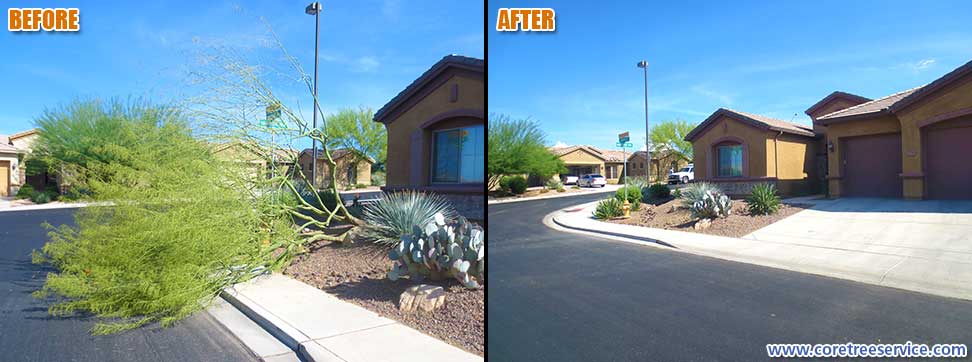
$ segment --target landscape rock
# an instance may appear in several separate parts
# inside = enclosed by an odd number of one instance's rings
[[[414,286],[407,289],[401,294],[399,304],[399,309],[404,312],[411,312],[417,310],[421,310],[427,312],[431,312],[445,304],[446,294],[444,290],[441,286],[423,285]]]
[[[711,219],[699,219],[692,227],[696,230],[703,230],[707,228],[711,225]]]

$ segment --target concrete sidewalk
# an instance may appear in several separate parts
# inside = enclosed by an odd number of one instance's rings
[[[92,204],[81,202],[66,203],[57,201],[43,204],[34,204],[28,201],[30,200],[17,199],[10,197],[0,197],[0,212],[15,211],[44,210],[50,209],[71,208],[90,206]]]
[[[733,238],[686,232],[607,223],[592,219],[595,202],[579,205],[551,213],[543,221],[547,225],[560,230],[593,234],[611,239],[660,247],[718,258],[832,277],[950,297],[972,299],[972,260],[968,257],[936,257],[919,254],[902,254],[884,248],[852,249],[836,244],[805,243],[791,238],[775,238],[772,233],[764,233],[762,237]]]
[[[363,308],[341,300],[325,292],[296,280],[279,274],[271,274],[227,289],[222,293],[223,297],[306,361],[344,361],[348,362],[381,361],[483,361],[483,358],[460,349]]]
[[[601,188],[583,188],[570,192],[559,193],[555,191],[548,192],[540,196],[524,197],[517,198],[515,197],[487,200],[487,205],[500,204],[525,201],[554,198],[589,195],[592,194],[614,192],[621,188],[622,184],[608,184]]]

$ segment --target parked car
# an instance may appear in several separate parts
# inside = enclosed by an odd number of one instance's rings
[[[565,185],[573,184],[577,184],[579,177],[575,175],[566,175],[562,177],[562,183]]]
[[[577,185],[581,187],[604,187],[606,184],[606,179],[602,175],[598,174],[586,174],[581,176],[577,182]]]
[[[694,164],[690,164],[685,167],[675,172],[671,172],[668,177],[668,184],[688,183],[694,181]]]

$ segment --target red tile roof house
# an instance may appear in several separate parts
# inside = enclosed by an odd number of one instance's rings
[[[622,151],[606,150],[587,145],[575,145],[564,147],[550,147],[549,150],[563,161],[568,170],[564,175],[580,176],[586,174],[600,174],[605,177],[607,182],[613,184],[619,183],[622,178],[623,167],[625,156]],[[632,154],[628,152],[628,157]]]
[[[972,152],[972,61],[928,84],[896,93],[874,100],[844,92],[832,93],[806,110],[813,121],[813,128],[738,112],[734,117],[742,127],[724,126],[721,132],[707,120],[685,138],[695,145],[696,178],[703,169],[703,179],[719,182],[739,183],[773,181],[766,168],[775,161],[785,165],[796,182],[797,171],[807,174],[802,180],[813,181],[815,170],[826,170],[825,192],[831,197],[881,197],[915,199],[972,199],[972,163],[968,160]],[[779,152],[780,158],[771,157],[768,145],[752,137],[752,132],[762,132],[767,138],[771,131],[792,134],[791,139],[798,139],[801,132],[806,149],[814,149],[814,162],[808,162],[811,152]],[[729,116],[732,111],[720,110],[723,116]],[[803,170],[797,167],[802,156]],[[715,136],[702,137],[707,131]],[[726,173],[713,173],[724,168]],[[783,180],[783,171],[777,180]]]
[[[469,218],[482,220],[484,215],[486,192],[485,181],[485,134],[486,130],[485,93],[485,60],[455,55],[444,57],[376,112],[374,120],[385,125],[388,135],[385,191],[414,190],[434,192],[448,198],[459,213]]]

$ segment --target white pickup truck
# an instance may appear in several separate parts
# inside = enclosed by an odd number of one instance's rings
[[[671,184],[688,183],[694,181],[694,164],[688,164],[687,166],[677,171],[670,173],[668,177],[668,183]]]

